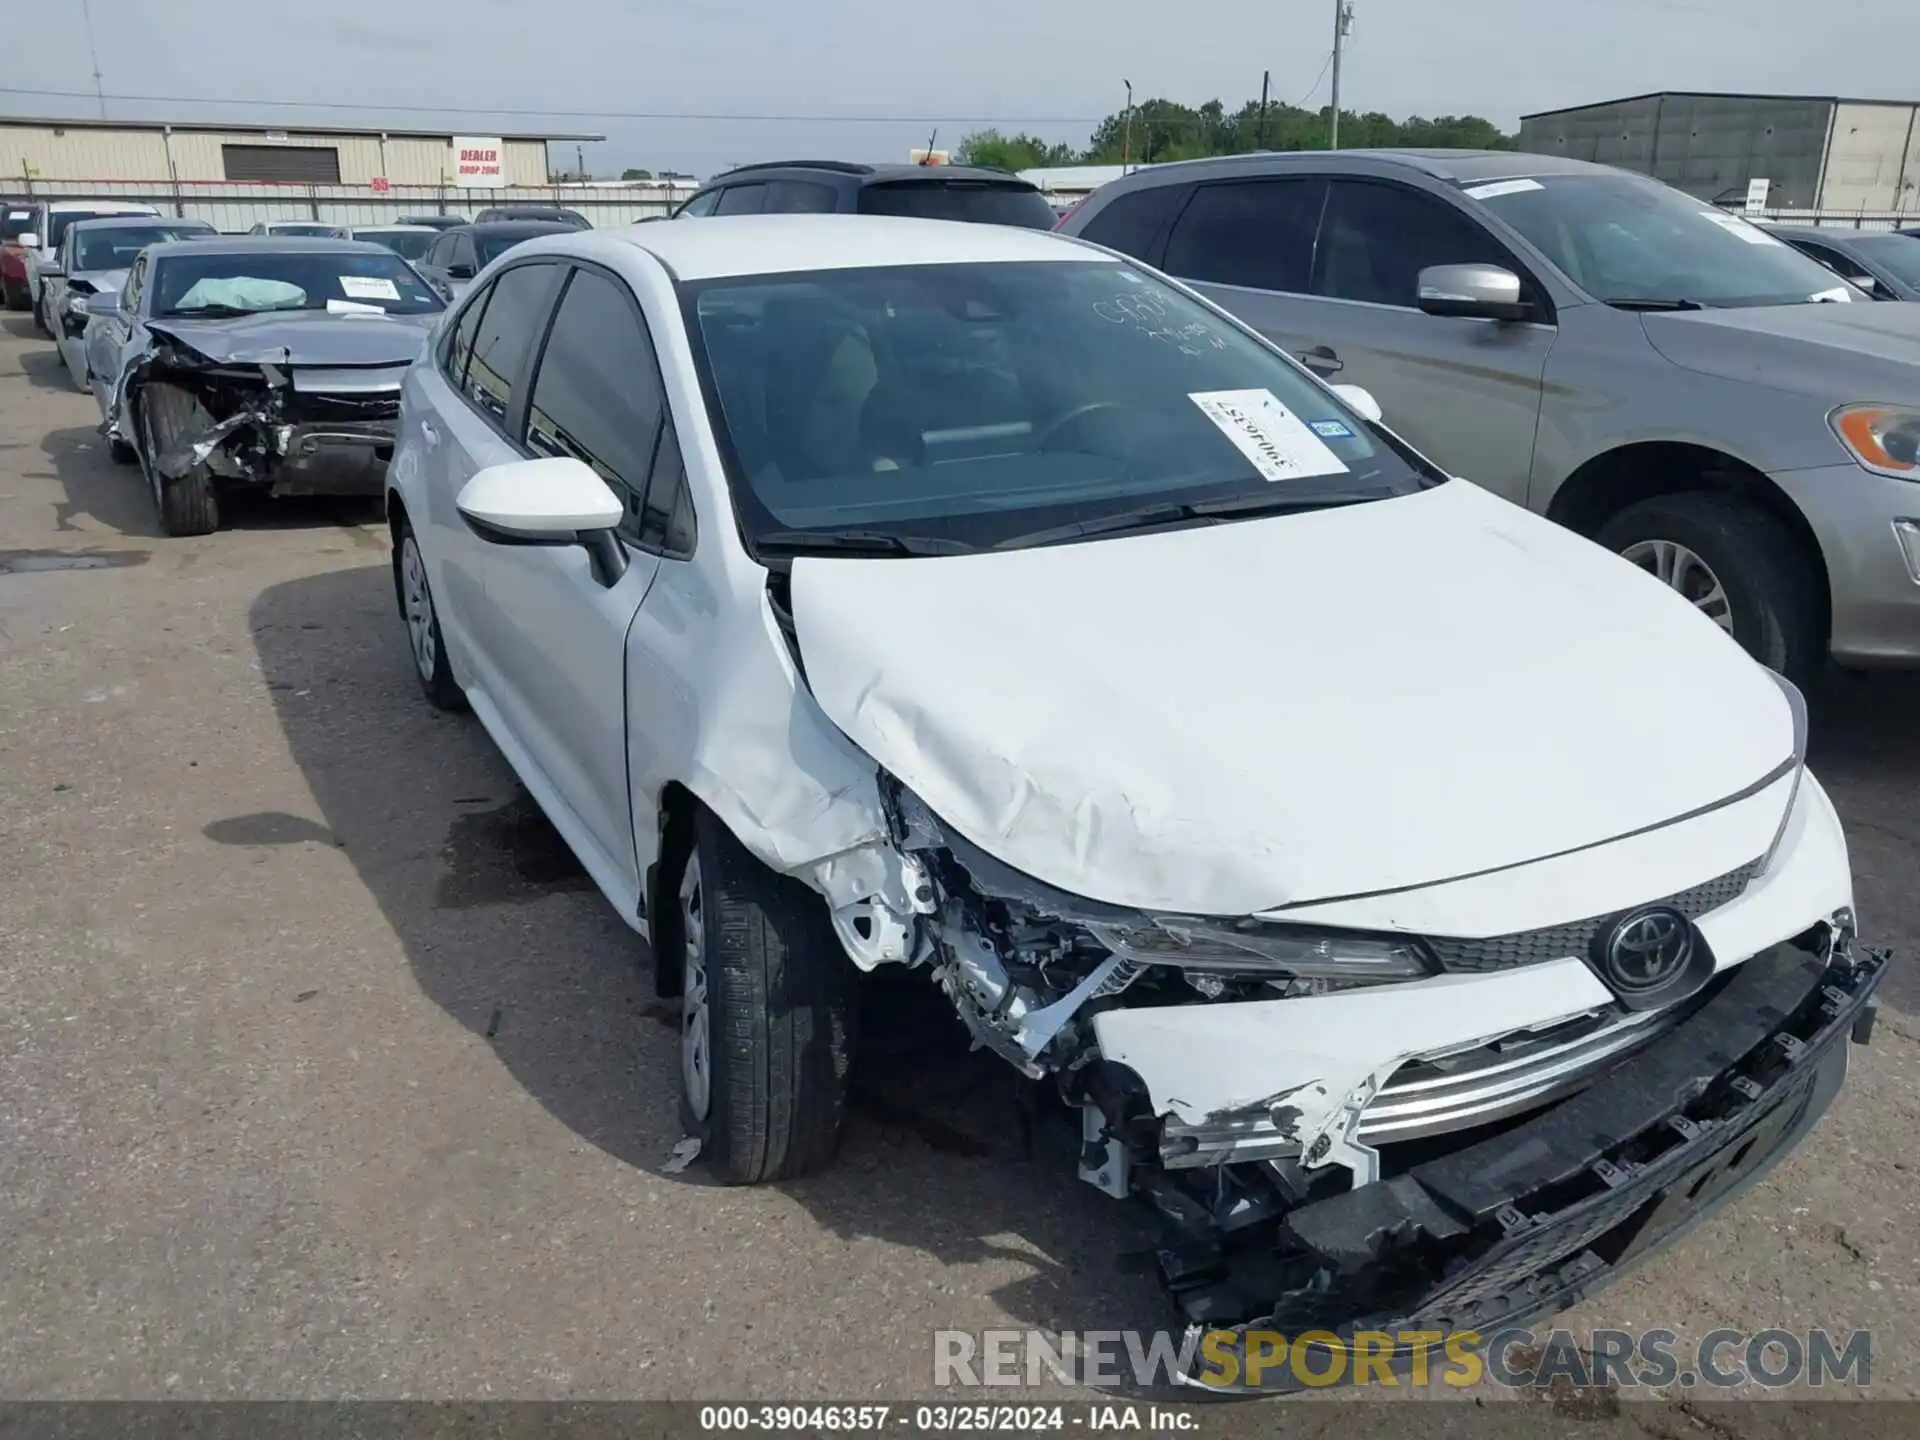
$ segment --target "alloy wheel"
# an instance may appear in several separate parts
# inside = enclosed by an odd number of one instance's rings
[[[700,858],[697,852],[687,860],[679,891],[680,921],[682,936],[682,992],[681,1059],[683,1088],[689,1110],[696,1121],[706,1121],[711,1105],[711,1026],[705,946],[704,903]]]
[[[424,562],[414,537],[410,533],[404,540],[402,550],[402,580],[406,619],[414,658],[423,683],[432,684],[438,660],[432,603]]]
[[[1647,540],[1634,543],[1621,552],[1623,557],[1682,595],[1730,635],[1734,632],[1731,605],[1724,587],[1709,565],[1692,550],[1676,542],[1663,540]]]

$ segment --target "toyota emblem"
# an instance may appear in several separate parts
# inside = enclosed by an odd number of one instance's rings
[[[1693,953],[1694,939],[1689,919],[1678,910],[1665,905],[1646,907],[1628,914],[1615,923],[1599,950],[1604,977],[1619,992],[1638,995],[1658,990],[1673,982],[1686,970]]]

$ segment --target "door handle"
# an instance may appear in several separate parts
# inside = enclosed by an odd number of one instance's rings
[[[430,421],[422,420],[420,428],[423,440],[428,449],[437,446],[440,438],[438,430],[434,427]]]
[[[1310,370],[1321,377],[1339,373],[1344,367],[1344,363],[1329,345],[1317,345],[1299,353],[1297,358]]]

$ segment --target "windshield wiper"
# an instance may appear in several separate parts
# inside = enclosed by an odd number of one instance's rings
[[[243,317],[262,312],[251,309],[221,304],[209,304],[190,307],[179,307],[163,312],[162,318],[230,318]]]
[[[754,548],[767,553],[789,555],[834,551],[905,555],[947,555],[967,553],[976,548],[964,542],[923,536],[901,535],[871,530],[777,530],[754,536]]]
[[[1307,496],[1247,495],[1212,501],[1163,503],[1017,535],[996,543],[994,550],[1015,549],[1098,535],[1151,529],[1183,521],[1218,522],[1230,519],[1331,508],[1381,498],[1374,493]]]
[[[1684,298],[1624,297],[1607,300],[1607,304],[1615,308],[1637,311],[1698,311],[1707,308],[1700,302]]]

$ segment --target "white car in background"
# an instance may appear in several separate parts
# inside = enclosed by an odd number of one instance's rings
[[[91,393],[88,360],[88,297],[120,291],[137,256],[150,245],[167,241],[214,237],[218,233],[209,222],[143,215],[90,218],[69,224],[54,262],[40,269],[46,292],[44,303],[64,365],[75,387],[84,393]]]
[[[1885,962],[1856,944],[1847,850],[1832,804],[1805,766],[1802,701],[1677,593],[1587,540],[1436,469],[1371,418],[1369,399],[1330,388],[1224,312],[1113,252],[1038,231],[901,219],[779,215],[531,237],[485,268],[407,377],[389,488],[396,593],[420,684],[436,706],[470,706],[623,919],[651,941],[661,989],[682,995],[681,1110],[703,1156],[726,1182],[780,1180],[826,1163],[842,1117],[861,973],[906,966],[943,991],[975,1038],[1071,1107],[1081,1177],[1114,1197],[1144,1196],[1167,1223],[1162,1276],[1190,1324],[1482,1329],[1562,1306],[1723,1203],[1800,1139],[1837,1089]]]
[[[256,222],[246,233],[250,235],[261,235],[304,238],[327,238],[342,239],[347,238],[347,227],[316,221],[275,220]]]
[[[36,207],[37,230],[20,235],[17,242],[25,249],[25,266],[30,302],[36,327],[51,336],[54,324],[44,309],[44,285],[40,269],[55,262],[68,226],[80,220],[123,215],[158,216],[160,212],[152,205],[104,200],[63,200],[46,202]]]

